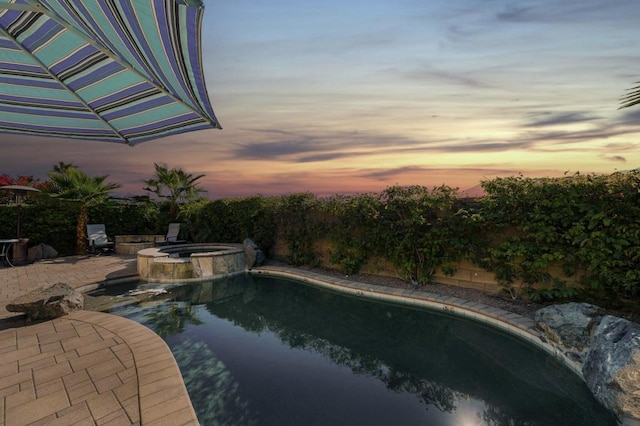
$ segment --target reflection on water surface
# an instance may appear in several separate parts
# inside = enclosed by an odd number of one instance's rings
[[[241,276],[231,279],[185,285],[171,289],[162,302],[152,298],[138,306],[121,308],[118,313],[145,324],[164,338],[171,348],[181,369],[201,424],[266,425],[361,425],[615,425],[613,417],[595,401],[585,386],[576,376],[545,353],[513,337],[483,325],[454,317],[351,298],[293,282],[262,277]]]

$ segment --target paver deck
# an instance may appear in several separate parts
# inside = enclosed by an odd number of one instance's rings
[[[127,319],[98,312],[80,311],[55,320],[37,323],[26,323],[21,315],[6,312],[6,305],[19,295],[60,282],[79,288],[106,281],[137,277],[135,258],[115,256],[75,256],[42,261],[27,266],[12,268],[0,268],[0,426],[35,425],[192,425],[198,422],[176,362],[165,342],[148,328]]]

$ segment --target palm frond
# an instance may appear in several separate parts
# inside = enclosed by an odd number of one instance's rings
[[[621,105],[618,109],[627,108],[639,104],[640,104],[640,82],[635,82],[636,86],[629,89],[627,89],[627,93],[620,98]]]

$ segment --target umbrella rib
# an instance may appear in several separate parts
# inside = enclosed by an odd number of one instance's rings
[[[180,104],[196,114],[215,128],[220,128],[219,124],[213,122],[211,118],[204,114],[199,110],[188,104],[181,99],[170,92],[164,86],[160,85],[155,81],[139,71],[130,64],[116,55],[110,50],[93,40],[48,9],[36,0],[27,0],[27,2],[35,7],[37,11],[49,17],[68,30],[85,40],[95,48],[105,55],[142,79],[150,84],[165,95],[169,97],[175,102]]]
[[[46,70],[47,74],[83,104],[87,110],[92,112],[96,117],[99,120],[107,126],[120,138],[125,142],[129,144],[128,139],[115,128],[106,120],[102,117],[82,98],[78,94],[62,81],[53,73],[49,69],[49,68],[27,49],[17,40],[2,27],[0,27],[0,33],[13,41],[15,45],[19,47],[24,52],[40,65],[43,70]]]

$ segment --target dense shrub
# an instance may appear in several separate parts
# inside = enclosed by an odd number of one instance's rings
[[[369,259],[371,254],[378,253],[376,242],[380,240],[378,234],[379,230],[378,221],[382,207],[379,195],[375,194],[363,194],[359,195],[338,195],[324,200],[319,205],[319,209],[325,213],[323,226],[323,236],[331,241],[330,258],[331,263],[338,266],[347,275],[357,273]]]
[[[496,277],[509,289],[518,283],[530,289],[533,284],[547,281],[552,282],[552,286],[535,295],[553,298],[572,297],[576,290],[568,288],[563,280],[551,277],[547,271],[551,264],[560,264],[568,277],[581,270],[585,273],[580,279],[586,289],[612,300],[622,297],[637,297],[640,290],[640,272],[638,268],[640,256],[640,196],[638,190],[640,175],[638,171],[608,175],[576,175],[559,178],[532,179],[521,177],[501,178],[482,183],[487,195],[482,200],[486,221],[504,231],[488,243],[490,255],[483,266],[496,272]]]
[[[76,226],[79,208],[78,203],[42,197],[35,203],[21,205],[21,236],[29,239],[29,247],[42,243],[52,246],[62,255],[70,255],[76,252]],[[124,203],[111,201],[89,209],[89,223],[104,223],[109,236],[128,234],[157,233],[162,234],[166,233],[166,224],[160,225],[157,221],[157,212],[153,204]],[[16,234],[16,215],[17,209],[15,205],[1,205],[0,210],[0,236],[13,238]]]
[[[559,178],[526,178],[522,176],[494,179],[482,183],[486,195],[475,202],[458,198],[455,190],[445,186],[430,189],[421,186],[391,187],[382,192],[356,195],[339,195],[322,199],[308,193],[271,197],[259,196],[188,203],[181,206],[179,218],[189,239],[198,242],[240,242],[249,237],[268,254],[277,242],[284,245],[285,260],[294,265],[315,265],[319,263],[318,243],[329,248],[329,260],[347,274],[356,273],[371,260],[382,258],[394,265],[401,276],[418,284],[428,283],[437,269],[453,274],[459,260],[464,258],[494,273],[496,278],[514,298],[526,293],[536,299],[558,299],[575,297],[579,289],[603,300],[615,301],[640,296],[640,171],[604,175],[572,175]],[[22,207],[22,235],[30,238],[30,244],[48,243],[65,255],[73,253],[77,204],[52,200],[40,200]],[[109,234],[165,233],[170,216],[162,204],[141,200],[100,205],[90,209],[90,222],[105,223]],[[16,207],[12,205],[0,206],[0,236],[15,236]],[[568,277],[581,285],[580,289],[567,285]],[[549,273],[552,268],[561,268],[563,277]]]
[[[287,246],[288,256],[286,260],[296,266],[307,265],[314,266],[319,263],[318,256],[314,249],[314,243],[319,240],[322,230],[321,212],[318,206],[318,201],[314,195],[309,193],[295,194],[278,197],[274,204],[275,214],[276,233],[283,238]]]
[[[183,214],[187,228],[191,231],[192,239],[197,242],[216,242],[241,243],[245,238],[249,238],[266,251],[273,245],[275,222],[275,204],[273,199],[257,196],[240,199],[221,199],[197,204],[188,209],[183,210]]]

